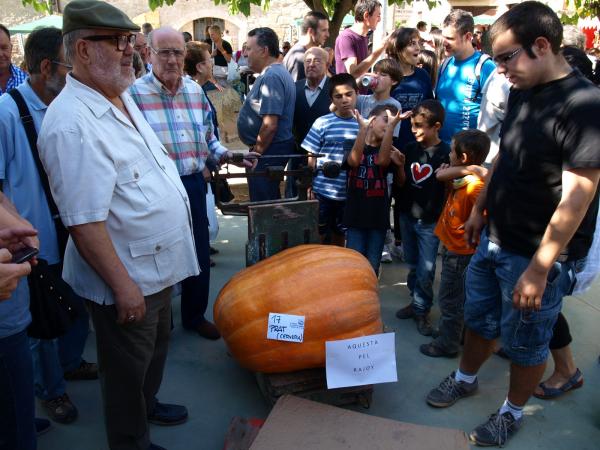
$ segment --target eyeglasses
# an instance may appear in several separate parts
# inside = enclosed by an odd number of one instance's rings
[[[166,60],[170,58],[171,55],[174,55],[176,59],[180,59],[184,57],[184,55],[185,51],[181,49],[165,48],[154,49],[153,47],[150,47],[153,52],[161,58]]]
[[[124,51],[129,43],[132,46],[134,46],[136,41],[136,34],[130,34],[128,35],[102,35],[88,36],[81,39],[89,41],[93,41],[116,40],[117,51]]]
[[[521,47],[509,53],[500,55],[494,57],[493,60],[497,65],[505,65],[507,64],[519,54],[523,49],[523,47]]]
[[[74,67],[71,65],[60,61],[52,60],[51,59],[51,63],[54,64],[61,66],[62,66],[68,69],[72,69]]]

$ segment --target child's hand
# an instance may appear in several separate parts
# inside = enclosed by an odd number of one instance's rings
[[[437,173],[446,169],[450,167],[450,164],[444,163],[442,163],[435,171],[435,173]]]
[[[390,155],[390,158],[393,163],[398,166],[403,167],[405,163],[405,155],[395,148],[394,147]]]
[[[354,109],[353,114],[354,117],[357,121],[359,125],[360,130],[362,131],[366,131],[375,117],[373,116],[368,119],[364,119],[361,115],[358,110]]]
[[[412,115],[412,110],[406,111],[407,112],[398,111],[395,115],[390,112],[390,110],[386,110],[388,117],[388,125],[393,125],[393,126],[397,125],[400,121],[405,120],[411,117]]]

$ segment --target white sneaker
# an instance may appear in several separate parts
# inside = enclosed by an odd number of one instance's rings
[[[403,255],[403,250],[401,245],[392,245],[394,244],[390,245],[390,252],[392,256],[400,261],[403,261],[404,253]]]
[[[392,261],[392,257],[390,253],[386,247],[387,247],[387,244],[384,248],[384,249],[381,256],[381,262],[384,263],[391,263]]]

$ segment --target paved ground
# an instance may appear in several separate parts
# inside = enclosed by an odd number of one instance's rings
[[[173,450],[221,450],[229,422],[233,416],[267,417],[268,409],[259,392],[252,374],[241,368],[227,355],[223,341],[211,342],[181,330],[178,298],[174,303],[175,329],[172,336],[170,353],[159,398],[164,401],[186,404],[190,413],[190,420],[184,425],[168,428],[151,426],[152,441]],[[427,392],[457,366],[457,360],[427,358],[419,353],[418,345],[428,340],[417,333],[411,321],[399,321],[393,316],[397,308],[408,303],[408,293],[404,283],[406,270],[400,262],[384,265],[380,282],[383,319],[388,329],[396,332],[398,382],[376,386],[372,406],[365,413],[413,423],[470,430],[481,422],[501,404],[505,397],[508,379],[508,363],[494,356],[480,372],[480,391],[476,396],[458,403],[450,409],[439,410],[428,407],[424,401]],[[598,361],[600,350],[600,287],[598,283],[585,296],[567,298],[564,310],[574,337],[573,349],[577,363],[585,377],[585,386],[557,401],[532,400],[526,408],[526,425],[509,444],[510,449],[590,450],[599,448],[600,436],[600,368]],[[103,427],[98,382],[73,382],[68,385],[68,393],[81,412],[79,419],[71,425],[57,425],[39,440],[39,450],[103,450],[107,448]],[[247,230],[245,217],[220,217],[221,232],[216,246],[221,252],[214,258],[218,265],[212,269],[211,304],[222,285],[236,272],[244,267],[244,247]],[[85,357],[95,361],[93,332],[89,339]]]

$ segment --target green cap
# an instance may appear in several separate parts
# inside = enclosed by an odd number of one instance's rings
[[[73,0],[65,6],[63,16],[63,26],[62,31],[63,35],[72,31],[82,29],[106,29],[123,30],[140,31],[140,27],[131,21],[127,15],[119,9],[112,5],[102,1],[94,0]]]

